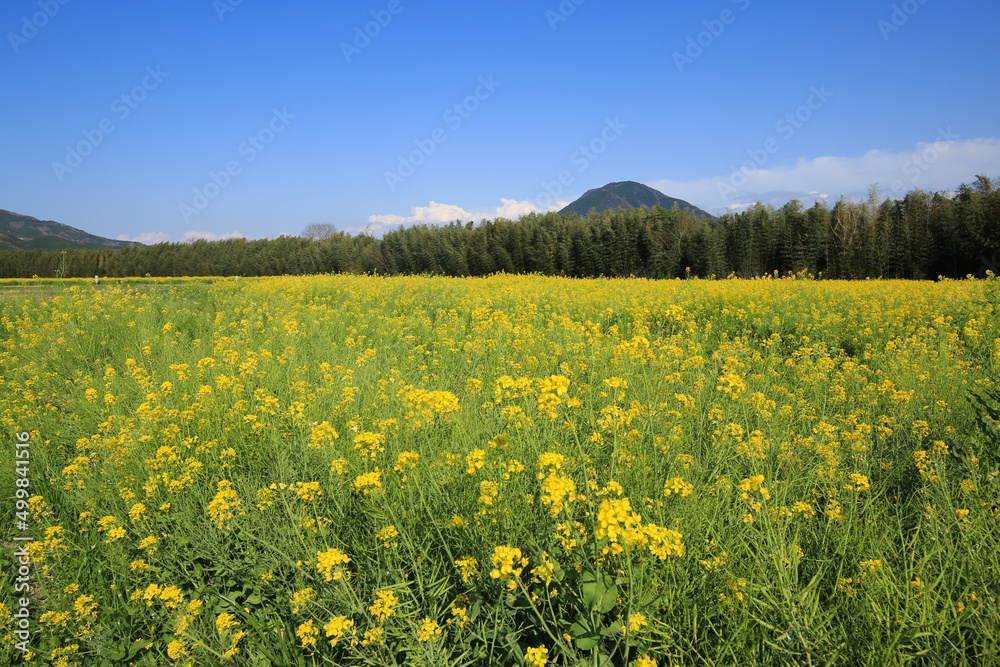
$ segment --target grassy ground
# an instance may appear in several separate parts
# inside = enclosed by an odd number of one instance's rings
[[[103,278],[97,284],[91,279],[74,278],[70,279],[0,279],[0,300],[6,300],[23,298],[46,299],[53,297],[74,286],[84,290],[89,289],[95,291],[123,289],[152,290],[164,290],[196,284],[209,284],[228,279],[195,277],[191,278]]]
[[[1000,660],[1000,438],[996,433],[1000,331],[995,284],[976,282],[689,281],[591,280],[501,276],[484,279],[336,277],[228,280],[159,290],[79,285],[42,297],[2,301],[0,414],[9,443],[0,483],[17,491],[3,506],[5,563],[16,561],[17,537],[30,536],[30,664],[452,665],[995,664]],[[12,579],[2,590],[0,661],[19,661],[16,612],[22,607]]]

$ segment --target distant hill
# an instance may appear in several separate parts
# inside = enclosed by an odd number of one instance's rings
[[[581,197],[561,210],[560,213],[574,213],[582,217],[588,216],[592,208],[598,213],[609,210],[640,208],[644,206],[652,208],[657,205],[670,210],[675,204],[682,210],[691,212],[697,217],[711,220],[714,216],[688,202],[668,196],[650,187],[634,181],[608,183],[602,187],[589,190]]]
[[[110,239],[93,235],[72,227],[53,221],[42,221],[32,217],[0,209],[0,250],[53,250],[76,249],[117,249],[133,245],[142,245],[137,243]]]

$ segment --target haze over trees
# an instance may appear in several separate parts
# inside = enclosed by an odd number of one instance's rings
[[[761,205],[710,220],[676,208],[633,208],[581,217],[575,214],[529,214],[516,221],[500,218],[475,224],[456,222],[442,226],[417,225],[386,232],[380,240],[367,233],[352,235],[323,224],[309,225],[302,235],[250,241],[243,239],[135,246],[112,250],[13,250],[0,252],[0,278],[52,277],[62,269],[64,276],[93,277],[233,275],[256,276],[345,272],[361,273],[479,276],[500,272],[592,277],[638,276],[650,278],[752,276],[806,272],[827,278],[896,278],[911,279],[958,278],[1000,270],[1000,180],[978,175],[973,183],[961,185],[954,193],[910,191],[901,199],[883,199],[874,188],[865,201],[842,197],[831,206],[821,202],[804,209],[797,200],[778,208]]]

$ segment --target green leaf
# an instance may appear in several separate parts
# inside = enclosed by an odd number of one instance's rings
[[[152,640],[135,640],[129,648],[126,659],[130,659],[134,657],[139,651],[144,649],[148,647],[155,642]]]
[[[596,647],[600,641],[600,635],[593,630],[584,620],[579,619],[570,626],[569,634],[574,638],[577,648],[585,651],[589,651]]]
[[[524,654],[521,647],[512,634],[506,636],[507,642],[509,649],[509,654],[517,658],[517,662],[524,662]]]
[[[589,626],[582,620],[578,619],[570,625],[570,630],[569,632],[572,637],[578,637],[583,636],[591,632]]]
[[[621,635],[623,624],[621,620],[617,620],[611,625],[601,630],[601,634],[606,637],[622,636]]]
[[[581,586],[584,604],[591,610],[606,613],[612,610],[617,603],[617,587],[611,577],[602,572],[598,573],[588,570],[583,573],[581,579]]]
[[[515,594],[507,594],[505,601],[508,608],[515,610],[526,610],[531,608],[531,604],[525,596],[519,593]]]

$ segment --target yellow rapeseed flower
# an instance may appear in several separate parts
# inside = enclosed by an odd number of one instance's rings
[[[525,658],[526,664],[531,665],[531,667],[544,667],[547,663],[548,648],[543,646],[537,647],[530,647],[525,650]]]
[[[330,619],[323,627],[326,636],[330,641],[331,647],[336,647],[339,641],[349,633],[352,638],[352,642],[357,642],[353,638],[356,633],[355,625],[355,621],[342,615]]]
[[[310,619],[299,625],[296,631],[296,635],[301,641],[301,643],[304,648],[312,646],[315,646],[318,635],[318,630],[315,628],[313,619]]]
[[[349,573],[338,566],[345,565],[352,560],[336,548],[331,548],[324,552],[317,553],[317,568],[320,573],[324,575],[326,581],[340,580]]]
[[[313,599],[315,592],[313,588],[305,588],[295,592],[289,600],[293,614],[298,614],[303,608],[307,606],[307,603]]]
[[[362,493],[367,496],[371,491],[381,490],[381,472],[377,470],[372,472],[367,473],[357,476],[353,484],[355,490]]]
[[[398,603],[398,599],[395,593],[390,590],[377,591],[375,600],[369,608],[369,612],[378,622],[383,622],[395,614],[395,608]],[[366,639],[368,638],[366,632]]]
[[[417,636],[418,640],[422,642],[435,641],[442,635],[443,630],[439,624],[428,618],[424,618],[420,629]]]

